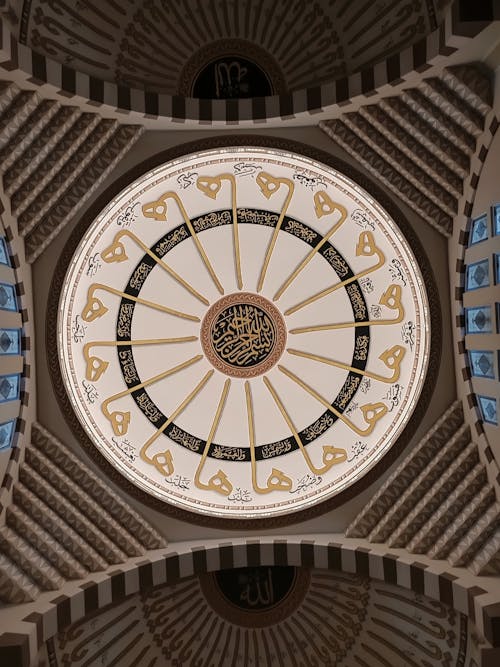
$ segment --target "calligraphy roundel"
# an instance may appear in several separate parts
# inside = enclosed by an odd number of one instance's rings
[[[180,509],[221,518],[265,518],[301,510],[331,498],[359,480],[392,446],[414,410],[427,370],[430,341],[428,307],[423,281],[411,249],[394,220],[370,195],[344,175],[323,164],[290,152],[256,147],[233,147],[187,155],[147,173],[120,193],[91,224],[70,263],[61,295],[58,323],[59,355],[65,387],[77,416],[94,446],[118,471],[145,492]]]

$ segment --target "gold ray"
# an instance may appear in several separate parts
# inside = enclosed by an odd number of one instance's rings
[[[403,346],[395,345],[382,353],[379,357],[389,369],[393,370],[393,375],[388,378],[372,372],[358,369],[346,364],[318,355],[289,348],[287,350],[290,354],[326,364],[346,370],[353,373],[386,383],[394,383],[400,378],[400,366],[406,350]]]
[[[155,454],[151,459],[146,453],[148,449],[164,431],[189,404],[201,390],[212,376],[215,372],[213,369],[208,371],[196,386],[177,407],[172,414],[166,421],[148,440],[141,449],[140,456],[142,460],[155,466],[159,472],[168,476],[172,474],[174,470],[172,458],[170,450]]]
[[[90,322],[105,314],[108,310],[100,300],[94,296],[95,291],[100,290],[106,291],[122,298],[136,302],[156,310],[184,319],[197,322],[201,320],[196,316],[187,314],[147,300],[127,294],[119,290],[103,284],[95,283],[89,287],[87,295],[87,302],[81,316],[85,321]]]
[[[278,365],[278,369],[302,388],[342,421],[356,433],[361,436],[369,435],[374,429],[378,420],[384,416],[387,412],[387,406],[381,402],[367,404],[360,407],[365,420],[369,425],[367,429],[360,429],[349,419],[336,409],[323,397],[297,376],[282,365]]]
[[[84,344],[83,351],[83,355],[86,362],[86,380],[94,382],[100,378],[110,364],[96,356],[90,356],[89,352],[91,348],[100,346],[107,347],[116,347],[132,345],[137,346],[146,345],[169,344],[188,342],[192,342],[198,340],[198,336],[185,336],[185,337],[154,339],[142,339],[119,341],[92,341]]]
[[[128,429],[128,425],[130,420],[130,412],[116,412],[110,413],[108,409],[109,404],[134,392],[159,381],[203,359],[203,355],[196,355],[190,359],[146,380],[140,384],[131,388],[125,390],[109,397],[101,404],[101,409],[105,416],[111,423],[115,435],[125,435]]]
[[[273,386],[268,378],[264,375],[263,380],[267,388],[271,394],[285,421],[302,453],[309,468],[314,474],[319,475],[323,474],[337,464],[344,462],[347,458],[347,453],[345,449],[341,448],[337,448],[330,445],[323,445],[323,466],[319,468],[314,465],[307,451],[300,438],[292,420]]]
[[[378,259],[376,264],[368,268],[345,280],[335,284],[317,293],[285,311],[285,315],[290,315],[296,312],[302,308],[367,275],[381,268],[385,263],[385,257],[381,250],[376,247],[371,232],[361,232],[356,248],[356,256],[370,256],[377,255]]]
[[[173,199],[176,203],[180,211],[184,221],[189,230],[194,242],[201,257],[220,294],[224,294],[223,288],[207,256],[187,213],[179,196],[173,191],[166,192],[157,200],[143,205],[142,210],[144,216],[155,220],[166,221],[167,219],[166,213],[167,209],[166,199]]]
[[[123,237],[127,237],[131,239],[147,254],[154,259],[157,264],[164,270],[175,280],[196,298],[206,305],[209,305],[209,301],[195,289],[165,262],[149,248],[134,234],[127,230],[122,230],[117,233],[114,238],[113,243],[104,250],[101,254],[102,259],[107,263],[124,261],[129,258],[126,254],[124,245],[119,239]]]
[[[401,322],[404,318],[404,309],[401,302],[402,294],[401,285],[391,284],[383,294],[379,300],[379,304],[385,306],[391,310],[397,310],[398,314],[396,318],[391,320],[370,320],[359,322],[347,322],[335,324],[317,325],[306,327],[300,327],[289,330],[290,334],[298,334],[317,331],[332,330],[354,327],[354,328],[368,326],[383,326],[395,324]]]
[[[313,258],[315,255],[322,247],[344,223],[347,217],[347,211],[345,207],[333,201],[328,196],[329,204],[328,214],[332,213],[336,210],[340,211],[341,216],[339,221],[337,221],[308,254],[302,262],[297,267],[274,295],[273,300],[277,301],[301,272]],[[318,218],[328,213],[320,213],[316,212]],[[327,193],[318,192],[315,196],[315,200],[318,195]]]
[[[255,439],[254,418],[253,405],[251,393],[250,383],[246,380],[245,388],[248,426],[251,462],[252,485],[255,492],[261,494],[265,494],[275,490],[288,491],[292,488],[293,480],[278,469],[273,468],[267,482],[267,488],[259,487],[257,479],[255,451]]]
[[[221,187],[222,180],[228,180],[231,184],[232,218],[233,224],[233,241],[238,289],[242,290],[243,286],[241,264],[237,209],[236,182],[235,176],[229,173],[225,173],[214,177],[199,177],[197,180],[197,187],[208,196],[215,200]]]
[[[204,490],[212,490],[227,496],[231,493],[233,486],[229,480],[225,472],[219,469],[216,474],[211,477],[206,484],[200,481],[200,476],[208,454],[209,449],[218,427],[226,401],[227,395],[232,381],[228,378],[225,382],[218,405],[214,418],[210,432],[208,436],[202,457],[195,474],[194,479],[194,483],[197,488]]]
[[[288,208],[294,192],[294,184],[292,180],[285,178],[275,178],[266,172],[260,172],[255,179],[265,197],[269,199],[279,188],[281,184],[288,186],[288,193],[278,219],[278,221],[268,246],[257,286],[257,292],[261,292],[268,267],[277,239],[284,217]]]

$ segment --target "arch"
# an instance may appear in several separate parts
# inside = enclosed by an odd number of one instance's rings
[[[68,593],[52,598],[48,594],[30,606],[31,612],[16,621],[0,635],[0,663],[5,664],[17,664],[26,667],[34,661],[42,644],[73,623],[110,604],[120,602],[128,595],[145,591],[162,584],[173,584],[185,577],[217,570],[249,566],[289,565],[333,570],[372,578],[413,591],[450,606],[464,614],[475,624],[477,629],[493,647],[500,647],[500,595],[494,599],[481,585],[481,579],[459,569],[447,568],[443,562],[411,556],[403,551],[370,544],[364,540],[348,539],[341,536],[323,536],[300,535],[291,537],[267,536],[250,540],[240,539],[172,544],[168,549],[151,552],[147,558],[130,560],[118,569],[112,569],[103,574],[68,587]],[[14,655],[19,656],[19,663],[12,660]],[[8,655],[12,661],[4,662]]]

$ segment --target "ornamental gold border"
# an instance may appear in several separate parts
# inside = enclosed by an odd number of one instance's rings
[[[441,307],[435,277],[423,246],[404,216],[388,195],[364,175],[335,156],[301,143],[279,138],[241,134],[234,136],[221,136],[184,143],[149,157],[115,180],[80,217],[62,251],[55,269],[49,293],[46,314],[46,353],[53,389],[65,420],[90,459],[125,493],[157,511],[191,523],[220,529],[249,530],[271,529],[309,520],[342,505],[358,495],[376,481],[401,454],[413,436],[426,412],[435,387],[440,368],[442,344],[442,326]],[[80,240],[102,210],[127,186],[144,174],[165,163],[191,153],[232,146],[260,147],[293,152],[319,162],[344,174],[367,192],[383,207],[396,223],[415,256],[426,288],[431,326],[431,336],[428,369],[415,409],[398,438],[387,452],[365,475],[343,491],[313,506],[287,514],[264,518],[242,519],[210,516],[185,510],[150,495],[125,478],[94,446],[79,421],[64,386],[58,357],[57,334],[57,321],[60,297],[67,269]]]

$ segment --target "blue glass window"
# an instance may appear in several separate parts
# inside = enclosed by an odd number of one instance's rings
[[[496,285],[500,284],[500,253],[497,253],[493,255],[493,267],[494,279]]]
[[[477,395],[483,420],[485,423],[489,423],[494,425],[498,425],[497,407],[497,403],[495,398]]]
[[[473,333],[492,333],[491,310],[491,306],[480,306],[482,307],[466,308],[465,311],[466,319],[465,323],[466,327],[466,333],[470,334]]]
[[[20,374],[13,374],[11,375],[0,375],[0,403],[2,403],[19,399],[20,391],[20,381],[21,377]]]
[[[469,245],[473,245],[482,241],[486,240],[488,237],[488,223],[487,214],[484,214],[476,218],[471,221],[470,236]],[[500,206],[499,208],[499,216],[500,214]]]
[[[467,266],[466,273],[466,290],[472,290],[484,287],[488,287],[490,283],[489,278],[489,263],[487,259],[485,259]]]
[[[5,239],[2,237],[0,237],[0,264],[2,264],[10,266],[10,260]]]
[[[16,419],[10,421],[2,424],[0,424],[0,450],[8,448],[12,446],[13,437],[15,432]]]
[[[469,350],[469,355],[471,374],[476,377],[481,377],[494,379],[495,375],[494,366],[494,353],[491,351],[483,351]]]
[[[21,355],[21,329],[10,329],[0,328],[0,355]]]
[[[494,235],[500,235],[500,204],[496,204],[491,208],[492,214],[492,230]]]
[[[18,311],[16,295],[14,287],[15,286],[3,283],[0,283],[0,309],[12,311]]]

